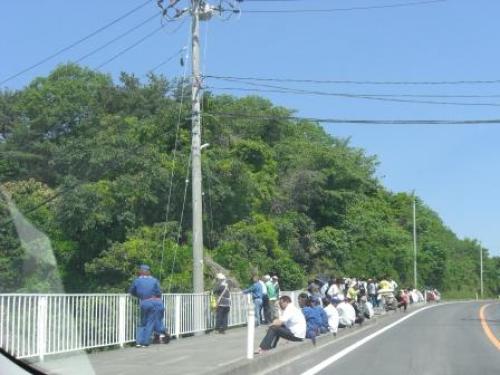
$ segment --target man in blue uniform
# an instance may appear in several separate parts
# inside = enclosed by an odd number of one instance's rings
[[[140,300],[140,322],[137,330],[136,341],[136,347],[145,347],[149,346],[151,337],[153,330],[160,335],[162,341],[168,344],[169,338],[163,323],[163,318],[165,309],[161,297],[161,292],[158,280],[151,276],[149,266],[142,264],[139,268],[139,276],[133,282],[129,290],[130,294],[136,297]]]

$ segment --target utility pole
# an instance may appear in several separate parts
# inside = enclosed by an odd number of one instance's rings
[[[480,245],[480,290],[481,300],[483,297],[483,249],[481,243]]]
[[[415,192],[413,192],[413,238],[414,258],[414,289],[417,289],[417,248],[416,227],[416,201]]]
[[[202,80],[200,69],[200,21],[208,21],[215,15],[222,17],[224,13],[229,13],[229,17],[240,12],[237,3],[228,0],[224,2],[225,9],[222,2],[217,6],[213,6],[204,0],[188,0],[190,7],[180,7],[181,0],[167,0],[157,0],[158,5],[162,11],[163,16],[170,21],[178,20],[185,15],[191,14],[191,35],[192,87],[192,141],[191,150],[192,172],[192,211],[193,221],[192,225],[193,235],[193,293],[204,293],[203,250],[202,192],[201,149],[209,144],[201,146],[201,102]]]
[[[203,254],[203,234],[202,211],[202,183],[201,160],[201,105],[200,107],[202,85],[201,85],[200,62],[200,21],[199,17],[200,9],[200,0],[191,0],[192,23],[191,27],[192,31],[192,131],[192,186],[193,238],[193,293],[204,293]]]

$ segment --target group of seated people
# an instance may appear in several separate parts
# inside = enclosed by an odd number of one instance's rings
[[[259,347],[258,354],[276,347],[280,337],[290,341],[302,341],[307,338],[312,340],[315,345],[317,336],[328,333],[336,335],[339,328],[351,327],[356,323],[361,324],[366,319],[373,317],[373,308],[369,302],[365,302],[361,304],[351,299],[342,297],[333,299],[327,298],[320,300],[305,293],[301,293],[298,298],[299,308],[292,303],[290,296],[281,296],[279,300],[279,308],[280,306],[279,318],[273,321]]]
[[[307,338],[312,340],[315,345],[316,337],[322,334],[331,334],[336,335],[339,328],[351,327],[357,324],[362,324],[364,320],[372,318],[374,314],[373,298],[369,298],[372,290],[368,294],[368,282],[373,282],[370,278],[364,286],[362,281],[352,280],[345,284],[337,279],[326,288],[314,282],[309,285],[308,292],[301,293],[298,297],[298,308],[293,304],[291,298],[287,295],[279,297],[279,317],[273,321],[261,343],[257,353],[261,353],[275,348],[280,338],[292,341],[302,341]],[[398,306],[405,309],[412,299],[407,290],[403,289],[398,294]],[[390,282],[381,279],[380,287],[387,289]]]

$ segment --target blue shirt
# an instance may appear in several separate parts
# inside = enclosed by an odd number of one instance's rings
[[[246,293],[251,293],[252,295],[252,299],[262,299],[263,297],[262,285],[261,285],[259,281],[257,281],[250,287],[244,290],[243,293],[248,294]]]
[[[320,306],[315,306],[314,309],[319,311],[319,314],[321,318],[321,326],[324,328],[328,329],[329,325],[328,324],[328,317],[324,309]]]
[[[302,308],[302,311],[306,320],[306,337],[310,338],[316,336],[322,324],[322,320],[321,315],[319,310],[315,308],[306,306]]]
[[[135,279],[132,284],[129,290],[130,294],[137,297],[142,301],[154,297],[161,297],[161,292],[158,280],[151,276],[140,276]]]

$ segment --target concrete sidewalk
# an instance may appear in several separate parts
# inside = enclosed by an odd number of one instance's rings
[[[48,357],[43,364],[38,362],[37,366],[50,374],[78,374],[79,364],[83,360],[91,365],[96,375],[136,375],[142,371],[157,374],[180,374],[184,375],[209,373],[214,374],[236,373],[245,374],[256,373],[277,364],[298,356],[313,348],[311,340],[297,343],[280,340],[277,349],[251,360],[246,360],[247,327],[229,329],[225,335],[211,333],[200,336],[183,338],[172,340],[170,344],[158,344],[145,348],[129,347],[92,353],[83,356],[73,356],[54,359]],[[341,337],[354,334],[374,325],[384,317],[378,316],[367,321],[363,326],[340,330],[336,338],[329,334],[318,337],[318,344],[336,340]],[[255,348],[257,348],[267,329],[267,325],[256,328],[255,339]],[[389,312],[388,317],[395,314]]]

